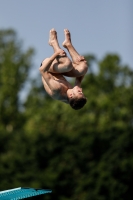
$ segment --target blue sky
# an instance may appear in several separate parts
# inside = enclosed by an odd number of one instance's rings
[[[96,55],[98,59],[102,59],[107,53],[118,53],[121,57],[123,64],[127,64],[133,68],[133,1],[131,0],[70,0],[66,1],[60,0],[14,0],[0,0],[0,29],[11,28],[15,29],[18,34],[18,38],[23,40],[24,48],[34,47],[36,51],[36,55],[34,56],[33,61],[35,64],[35,70],[38,73],[38,68],[41,62],[45,57],[49,57],[53,52],[52,48],[48,44],[49,30],[54,27],[58,33],[58,37],[60,45],[63,43],[64,37],[63,29],[68,28],[71,32],[73,44],[77,50],[81,54],[85,54],[90,53]]]

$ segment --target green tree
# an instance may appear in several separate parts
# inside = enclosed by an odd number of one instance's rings
[[[31,90],[25,103],[23,113],[19,109],[19,102],[18,95],[23,85],[27,79],[28,71],[31,65],[31,54],[26,53],[27,57],[22,51],[10,51],[10,58],[6,52],[12,38],[15,47],[17,46],[19,50],[21,49],[21,44],[16,43],[16,36],[9,37],[10,33],[2,32],[1,41],[5,42],[5,49],[0,42],[0,49],[1,55],[0,62],[0,66],[1,107],[2,115],[0,121],[0,178],[1,182],[0,189],[5,189],[22,186],[32,187],[49,188],[53,190],[53,194],[36,197],[36,199],[44,199],[48,200],[53,199],[60,200],[77,199],[90,200],[132,200],[133,158],[132,146],[133,140],[133,71],[129,67],[122,64],[119,55],[106,55],[102,60],[97,61],[95,57],[91,55],[85,56],[88,61],[89,68],[89,72],[85,77],[83,84],[84,92],[88,99],[86,106],[82,109],[77,111],[73,110],[67,105],[51,99],[45,92],[42,85],[40,76],[33,82]],[[20,58],[24,56],[23,61],[25,64],[16,65],[16,61],[12,60],[15,54],[14,52],[20,52]],[[7,81],[12,77],[16,84],[7,85]],[[20,79],[24,77],[21,82],[17,79],[15,73],[19,73]],[[8,58],[13,67],[9,64],[7,65],[3,64]],[[97,66],[96,74],[93,69],[93,64]],[[19,70],[25,66],[24,70]],[[15,100],[9,101],[14,97]],[[9,69],[13,69],[8,73]]]
[[[21,103],[19,100],[19,94],[23,88],[23,87],[27,80],[29,71],[32,66],[31,60],[34,50],[30,48],[24,52],[22,48],[22,41],[18,40],[16,32],[13,30],[0,30],[0,176],[1,184],[0,189],[4,189],[12,188],[14,184],[9,180],[12,180],[15,172],[19,171],[19,168],[14,164],[13,159],[15,159],[16,150],[15,147],[12,154],[12,147],[15,141],[15,137],[21,137],[23,126],[25,120],[22,112],[20,112]],[[19,159],[22,158],[19,153]],[[21,159],[21,163],[25,160]],[[20,141],[20,139],[17,140]]]
[[[31,92],[27,100],[25,113],[27,117],[25,127],[25,131],[30,134],[34,134],[36,138],[37,162],[41,173],[40,183],[44,188],[48,183],[48,187],[53,189],[53,194],[48,198],[63,200],[68,199],[101,200],[132,199],[132,191],[131,193],[133,172],[132,168],[133,160],[133,154],[131,150],[133,141],[133,135],[132,137],[133,127],[132,121],[133,119],[133,108],[132,104],[133,96],[133,71],[127,66],[123,66],[118,55],[106,55],[104,59],[99,62],[92,56],[85,56],[88,60],[88,64],[92,67],[91,61],[94,61],[98,68],[98,73],[93,73],[93,70],[86,76],[83,85],[84,91],[88,98],[88,103],[84,108],[78,111],[74,111],[66,105],[56,101],[50,100],[40,86],[40,89],[34,88]],[[29,103],[34,101],[34,106]]]
[[[20,113],[19,112],[20,103],[19,100],[19,93],[23,87],[25,82],[26,82],[29,70],[31,67],[31,57],[33,54],[33,49],[29,49],[23,53],[22,49],[22,45],[20,41],[17,38],[16,32],[12,30],[1,30],[0,33],[0,114],[0,126],[7,129],[9,131],[15,130],[15,128],[19,128],[21,121],[19,118]]]

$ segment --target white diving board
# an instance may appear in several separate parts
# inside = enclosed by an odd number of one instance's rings
[[[30,188],[24,187],[20,187],[18,188],[10,189],[8,190],[0,191],[0,200],[17,200],[26,198],[30,197],[44,194],[49,193],[50,193],[53,191],[49,189],[40,189]]]

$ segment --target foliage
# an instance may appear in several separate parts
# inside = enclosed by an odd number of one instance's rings
[[[15,187],[23,186],[41,188],[49,188],[53,190],[52,194],[42,196],[34,199],[44,199],[48,200],[52,199],[63,200],[73,199],[92,200],[131,200],[133,197],[132,193],[133,165],[133,154],[132,150],[133,136],[133,72],[129,67],[122,64],[119,55],[106,55],[103,59],[99,61],[92,55],[85,55],[90,69],[83,82],[83,89],[88,101],[85,107],[79,111],[72,110],[69,106],[54,100],[47,96],[43,88],[40,77],[36,78],[40,80],[40,84],[34,80],[31,90],[25,103],[23,112],[19,110],[19,102],[18,95],[22,87],[27,80],[29,71],[31,67],[31,56],[33,51],[29,50],[25,53],[22,52],[21,45],[16,42],[16,35],[14,31],[0,31],[0,114],[0,178],[1,182],[0,189],[2,190]],[[93,64],[97,65],[99,71],[95,74],[92,69]]]
[[[0,111],[3,115],[0,115],[0,120],[1,126],[6,127],[6,129],[8,129],[12,130],[15,128],[19,127],[19,120],[20,122],[19,115],[19,93],[23,86],[27,78],[28,72],[31,65],[31,57],[33,53],[33,49],[29,49],[24,53],[23,53],[21,48],[21,44],[18,40],[17,42],[17,37],[15,31],[11,30],[1,30],[0,33]]]

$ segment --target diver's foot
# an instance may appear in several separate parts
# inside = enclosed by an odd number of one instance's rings
[[[70,33],[68,29],[64,29],[65,39],[63,43],[62,42],[63,47],[67,48],[70,44],[71,46],[71,37]]]
[[[50,46],[52,46],[58,43],[57,38],[57,33],[55,29],[54,28],[50,30],[49,37],[49,42],[48,42]]]

